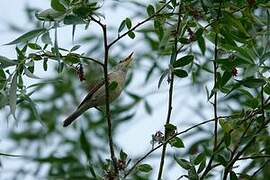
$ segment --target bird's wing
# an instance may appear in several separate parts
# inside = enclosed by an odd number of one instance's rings
[[[83,100],[78,107],[78,109],[87,101],[91,99],[94,93],[105,84],[105,80],[103,79],[99,81],[98,80],[95,84],[94,82],[94,85],[89,87],[89,92],[85,98]]]

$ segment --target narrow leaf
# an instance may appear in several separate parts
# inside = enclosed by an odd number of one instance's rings
[[[124,29],[126,24],[126,20],[123,20],[120,25],[118,29],[118,33],[119,33]]]
[[[59,0],[51,0],[51,6],[54,10],[58,11],[63,12],[66,10],[64,6],[61,4]]]
[[[17,100],[17,93],[16,95],[17,89],[17,74],[16,72],[13,76],[10,89],[9,92],[9,102],[11,114],[12,114],[15,119],[16,104]]]
[[[155,10],[153,6],[152,5],[148,5],[147,10],[148,16],[152,16],[155,12]]]
[[[129,32],[128,35],[131,39],[134,39],[135,37],[135,33],[133,32]]]
[[[131,18],[126,18],[125,22],[128,29],[130,29],[132,27],[132,23],[130,19]]]
[[[41,37],[42,42],[45,44],[52,44],[52,41],[50,37],[49,31],[48,31],[44,33]]]
[[[175,75],[181,78],[184,78],[188,76],[188,74],[185,70],[179,69],[174,69],[173,72]]]
[[[17,61],[9,59],[10,58],[5,57],[0,55],[0,67],[5,68],[11,66],[17,65]]]
[[[168,74],[169,70],[167,68],[162,74],[159,80],[158,84],[158,88],[160,88],[161,84],[164,79]]]
[[[237,82],[241,83],[240,84],[246,87],[251,88],[257,88],[262,86],[267,82],[263,79],[250,77],[245,79]]]
[[[146,173],[151,171],[152,169],[152,167],[150,165],[146,164],[142,164],[138,166],[137,165],[137,170],[142,172],[146,172]]]
[[[187,65],[191,63],[192,61],[193,63],[194,57],[193,55],[188,55],[186,56],[185,56],[177,60],[173,63],[173,67],[182,67]]]
[[[4,45],[11,45],[20,43],[24,43],[29,41],[43,33],[47,31],[45,28],[39,28],[41,29],[36,29],[28,32],[22,35],[16,39]]]

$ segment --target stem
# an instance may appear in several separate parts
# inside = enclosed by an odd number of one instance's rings
[[[172,100],[174,79],[174,75],[175,74],[171,73],[171,79],[169,91],[169,95],[168,110],[166,124],[169,124],[172,110]],[[162,176],[162,174],[165,158],[167,143],[166,143],[163,145],[161,158],[160,163],[158,175],[158,178],[156,179],[160,180]],[[165,128],[165,141],[168,137],[168,134]]]
[[[264,105],[264,88],[262,85],[261,90],[261,109],[262,113],[263,121],[265,120],[265,116]]]
[[[214,112],[214,117],[215,121],[214,128],[214,144],[212,154],[210,159],[202,176],[202,180],[204,178],[211,169],[212,166],[211,165],[215,155],[215,152],[218,147],[221,143],[217,144],[218,134],[218,117],[217,108],[218,110],[217,93],[216,89],[217,87],[217,72],[218,66],[216,62],[218,58],[218,34],[217,32],[215,36],[215,40],[214,45],[215,45],[214,54],[214,59],[213,63],[214,73],[214,100],[213,104]],[[218,22],[220,18],[221,14],[221,10],[222,0],[220,0],[218,12],[216,21]]]
[[[153,18],[159,14],[172,0],[170,0],[166,3],[158,10],[152,15],[140,22],[136,25],[124,33],[119,36],[114,40],[112,42],[108,44],[108,48],[110,48],[112,46],[118,41],[127,35],[128,35],[128,33],[132,32],[137,29],[137,28]]]
[[[174,79],[174,75],[172,70],[170,74],[171,78],[170,80],[169,97],[168,108],[166,124],[169,124],[170,122],[172,110],[173,93]],[[177,49],[178,35],[180,30],[181,16],[181,1],[179,5],[178,15],[177,26],[174,43],[174,48],[171,57],[173,63],[176,59],[177,55]],[[163,146],[162,151],[160,163],[158,175],[158,178],[156,179],[160,180],[162,176],[163,168],[165,159],[167,143],[166,142]],[[168,137],[168,133],[165,127],[165,139],[166,141]]]
[[[214,110],[214,116],[216,120],[215,121],[214,138],[214,146],[213,151],[214,151],[217,145],[218,131],[218,125],[217,104],[217,91],[214,91],[214,104],[213,102]],[[215,38],[215,51],[213,64],[214,70],[214,88],[217,88],[217,72],[218,66],[216,62],[218,58],[218,33],[216,33]],[[221,8],[222,0],[220,0],[219,8],[218,10],[217,21],[218,21],[221,15]]]
[[[106,112],[107,121],[108,131],[108,135],[109,145],[110,149],[111,159],[113,163],[115,174],[118,178],[119,171],[118,170],[117,164],[117,160],[115,156],[114,148],[113,143],[112,131],[111,112],[110,113],[109,90],[109,85],[108,70],[109,52],[108,40],[107,35],[107,29],[105,24],[103,24],[99,21],[92,17],[91,18],[92,20],[101,26],[103,32],[104,48],[104,62],[103,66],[104,72],[105,90]]]

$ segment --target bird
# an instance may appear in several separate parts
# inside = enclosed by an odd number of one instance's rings
[[[91,108],[101,106],[106,104],[105,87],[105,80],[103,79],[98,81],[92,86],[88,89],[89,91],[85,98],[82,101],[74,112],[66,118],[63,122],[63,127],[67,127],[81,115],[86,111]],[[133,52],[123,60],[118,63],[115,67],[114,66],[109,74],[108,72],[109,90],[109,102],[111,102],[115,100],[121,93],[124,87],[126,78],[127,72],[133,60]]]

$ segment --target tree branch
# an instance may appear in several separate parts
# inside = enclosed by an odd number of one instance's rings
[[[217,146],[218,132],[218,116],[217,111],[218,107],[217,102],[217,90],[216,92],[217,84],[217,72],[218,66],[216,62],[218,58],[218,33],[216,33],[215,38],[214,61],[213,60],[214,78],[214,89],[213,87],[214,93],[214,101],[213,105],[214,109],[214,117],[215,121],[214,128],[214,143],[212,155],[208,163],[207,167],[202,176],[203,177],[205,177],[206,176],[208,171],[207,171],[211,166]],[[216,21],[219,21],[219,19],[221,15],[221,10],[222,0],[220,0],[218,12]]]
[[[170,122],[172,110],[172,104],[173,98],[172,100],[173,95],[174,79],[174,74],[172,70],[171,69],[170,77],[171,77],[170,81],[169,96],[168,108],[166,124],[169,124]],[[177,25],[175,37],[174,43],[174,47],[173,51],[171,55],[172,62],[176,61],[177,53],[178,35],[180,30],[181,16],[181,3],[180,1],[179,5]],[[165,159],[167,143],[166,142],[163,146],[162,151],[160,163],[158,175],[157,180],[160,180],[162,176],[163,168]],[[165,127],[165,141],[168,137],[168,133]]]
[[[108,131],[108,137],[110,150],[111,158],[112,161],[114,166],[114,171],[117,178],[119,173],[117,165],[117,160],[115,156],[113,142],[112,131],[112,127],[111,116],[109,98],[110,100],[109,88],[108,69],[109,54],[109,50],[107,34],[107,30],[106,25],[97,20],[93,17],[91,17],[91,21],[92,20],[101,26],[103,32],[104,48],[104,66],[103,64],[104,74],[105,88],[106,112],[107,121]]]

